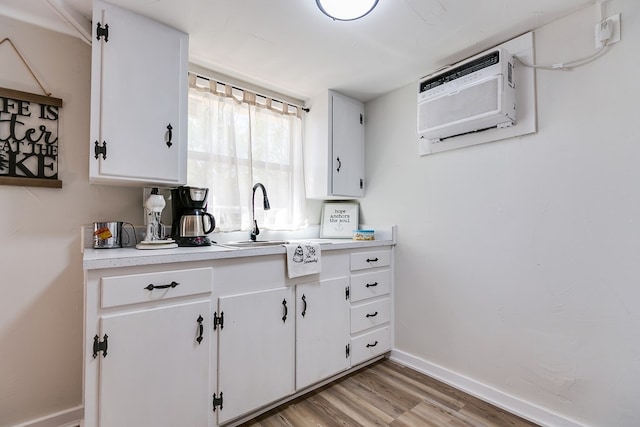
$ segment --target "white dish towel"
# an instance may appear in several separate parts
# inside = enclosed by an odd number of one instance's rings
[[[287,261],[288,277],[293,278],[311,274],[320,273],[321,269],[321,252],[320,245],[316,243],[293,243],[285,244],[287,252]]]

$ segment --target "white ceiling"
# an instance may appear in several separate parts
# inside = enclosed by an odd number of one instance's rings
[[[333,21],[319,11],[314,0],[111,0],[110,2],[190,33],[190,62],[303,100],[330,88],[364,101],[373,99],[389,91],[413,82],[440,67],[459,60],[593,3],[596,0],[380,0],[376,9],[360,20],[347,22]],[[49,5],[47,0],[1,0],[0,14],[9,16],[69,34],[77,34]],[[59,3],[64,2],[89,19],[91,15],[92,0],[51,0]]]

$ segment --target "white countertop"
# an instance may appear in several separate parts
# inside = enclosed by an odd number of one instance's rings
[[[83,249],[83,269],[88,270],[183,262],[201,261],[230,258],[282,254],[286,254],[286,248],[282,245],[245,248],[234,248],[226,246],[212,245],[213,246],[189,247],[181,247],[170,249],[140,250],[134,248],[100,249],[87,248]],[[395,244],[395,227],[383,229],[376,229],[376,236],[377,240],[365,241],[346,239],[294,238],[285,238],[289,243],[303,242],[320,243],[322,251],[358,248],[366,248],[380,246],[391,246]]]

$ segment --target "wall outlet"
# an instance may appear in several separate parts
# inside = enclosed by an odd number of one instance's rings
[[[616,14],[601,21],[595,25],[595,48],[598,49],[604,45],[610,45],[620,41],[621,37],[620,14]]]

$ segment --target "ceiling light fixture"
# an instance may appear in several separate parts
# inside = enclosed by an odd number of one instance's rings
[[[318,8],[326,15],[335,20],[346,21],[356,20],[363,17],[372,11],[376,6],[379,0],[316,0]]]

